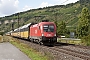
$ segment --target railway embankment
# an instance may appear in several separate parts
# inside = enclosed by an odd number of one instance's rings
[[[20,50],[30,57],[31,59],[32,60],[89,60],[90,59],[89,55],[90,57],[90,47],[86,46],[83,46],[71,44],[59,43],[61,42],[55,43],[57,44],[53,47],[49,46],[40,45],[36,43],[33,43],[28,40],[24,40],[10,37],[7,37],[6,39]]]

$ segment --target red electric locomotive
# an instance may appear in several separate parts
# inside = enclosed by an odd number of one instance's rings
[[[57,42],[56,29],[56,25],[52,22],[42,21],[44,22],[41,22],[37,24],[31,25],[29,29],[30,30],[29,35],[30,33],[29,37],[31,41],[41,43],[39,44],[49,45],[53,45]]]

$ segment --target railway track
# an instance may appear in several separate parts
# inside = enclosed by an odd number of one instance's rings
[[[90,46],[85,46],[75,45],[75,47],[85,49],[89,49],[90,51]]]
[[[55,51],[61,52],[66,54],[71,55],[75,57],[77,57],[85,60],[89,60],[90,58],[90,54],[85,53],[73,50],[66,48],[53,47],[49,48]]]
[[[38,45],[40,44],[31,43],[30,41],[22,40],[20,38],[20,41],[24,43],[29,45],[31,47],[41,52],[45,55],[47,54],[48,56],[48,53],[52,54],[52,55],[54,59],[53,60],[90,60],[90,50],[87,48],[86,50],[85,48],[72,45],[64,45],[58,44],[58,46],[50,47],[41,45],[43,46]],[[52,60],[52,56],[51,58],[50,56],[51,60]]]

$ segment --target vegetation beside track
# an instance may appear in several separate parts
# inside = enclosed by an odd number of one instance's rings
[[[82,37],[81,43],[82,41],[83,45],[88,46],[90,46],[90,34],[87,36]]]
[[[75,40],[73,39],[64,39],[58,38],[58,42],[65,43],[73,44],[78,45],[82,45],[82,43],[80,39]]]
[[[80,39],[66,39],[58,38],[58,42],[65,43],[73,44],[78,45],[86,46],[90,46],[90,35],[86,36],[85,36]]]
[[[2,36],[0,34],[0,44],[2,41]]]
[[[47,56],[42,55],[41,52],[39,52],[31,48],[26,44],[22,43],[17,39],[11,37],[5,36],[4,37],[4,42],[9,41],[7,42],[9,42],[15,46],[20,50],[26,54],[31,60],[49,60],[49,57]],[[5,40],[6,40],[6,41],[5,41]]]

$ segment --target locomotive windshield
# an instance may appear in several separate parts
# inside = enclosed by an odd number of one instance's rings
[[[44,32],[54,32],[54,25],[44,25],[43,28]]]

